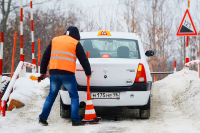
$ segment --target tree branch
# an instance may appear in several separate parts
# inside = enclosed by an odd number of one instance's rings
[[[17,8],[20,8],[20,6],[17,6],[12,4],[11,7],[12,5],[12,9],[10,10],[11,12]],[[42,4],[46,2],[49,2],[49,0],[44,1],[39,3],[32,4],[34,5],[37,5]],[[22,6],[24,7],[29,7],[31,5],[27,4],[25,5]]]
[[[4,1],[5,0],[2,0],[1,4],[2,2],[2,13],[4,17],[5,12]]]

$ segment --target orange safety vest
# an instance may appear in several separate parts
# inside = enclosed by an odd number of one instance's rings
[[[52,41],[51,48],[50,66],[50,69],[56,69],[69,71],[75,73],[76,63],[76,47],[79,41],[67,35],[63,35],[63,36],[54,37]]]

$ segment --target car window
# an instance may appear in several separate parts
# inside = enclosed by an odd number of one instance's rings
[[[119,39],[109,39],[99,38],[97,39],[84,39],[80,40],[80,42],[82,45],[85,52],[88,51],[89,51],[89,58],[125,58],[140,59],[139,49],[137,40]]]

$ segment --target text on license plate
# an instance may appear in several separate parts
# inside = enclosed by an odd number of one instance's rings
[[[120,93],[118,92],[92,92],[91,94],[91,98],[94,99],[120,99]]]

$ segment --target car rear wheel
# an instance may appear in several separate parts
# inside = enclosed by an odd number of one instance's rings
[[[150,109],[146,110],[142,109],[140,109],[140,118],[143,119],[149,119],[150,115]]]
[[[143,119],[149,119],[150,115],[150,105],[151,101],[150,96],[147,104],[147,105],[144,106],[139,109],[140,111],[139,110],[140,118]]]
[[[65,105],[63,102],[61,96],[60,99],[60,116],[63,118],[70,118],[71,116],[71,105]]]

